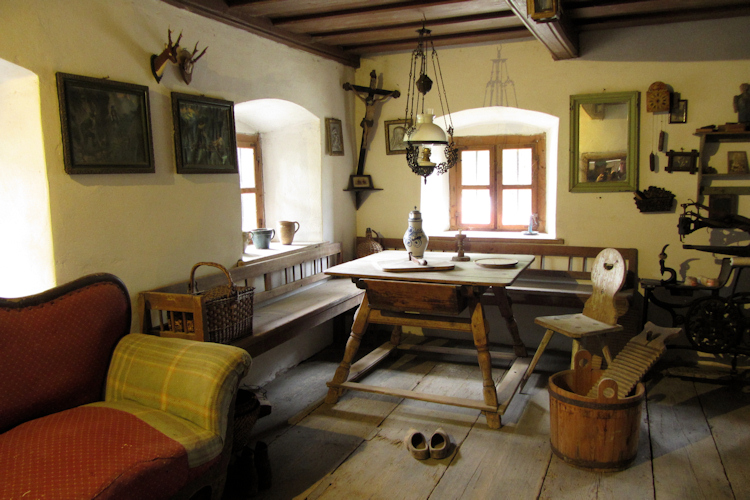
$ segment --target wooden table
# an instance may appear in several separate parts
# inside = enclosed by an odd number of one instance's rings
[[[428,271],[416,267],[396,272],[383,270],[409,262],[406,251],[385,251],[335,266],[327,270],[327,274],[350,278],[366,291],[355,317],[343,359],[328,386],[327,403],[334,404],[345,389],[357,390],[477,409],[485,413],[489,428],[500,428],[502,416],[516,391],[529,364],[525,347],[521,341],[505,288],[513,283],[517,276],[533,262],[534,256],[527,255],[466,254],[471,260],[467,262],[454,262],[450,260],[452,254],[427,252],[424,257],[429,265],[454,265],[453,269]],[[413,351],[434,352],[445,354],[469,354],[477,357],[483,380],[483,401],[421,393],[413,391],[361,384],[355,381],[370,370],[397,348]],[[410,326],[466,332],[472,334],[475,349],[466,349],[400,344],[401,326]],[[489,351],[488,338],[489,329],[480,298],[489,287],[507,324],[514,346],[513,352]],[[392,325],[394,329],[390,340],[351,365],[369,323]],[[512,360],[511,367],[497,385],[493,382],[491,363],[492,358]],[[476,263],[499,262],[486,259],[501,259],[505,261],[517,261],[515,265],[499,268],[482,267]],[[469,318],[458,315],[468,307]]]

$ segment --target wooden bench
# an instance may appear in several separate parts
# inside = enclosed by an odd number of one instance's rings
[[[527,304],[581,308],[592,292],[591,275],[591,266],[595,258],[604,247],[589,247],[548,244],[539,242],[525,243],[509,243],[496,239],[466,237],[464,241],[464,252],[469,253],[519,254],[535,255],[535,262],[507,289],[514,304]],[[632,301],[638,282],[637,267],[637,248],[617,248],[625,260],[627,273],[625,284],[618,296]],[[426,251],[444,252],[453,254],[457,252],[456,239],[451,237],[431,237]],[[404,250],[402,239],[392,238],[374,238],[385,249]],[[357,245],[365,241],[365,237],[357,237]]]
[[[350,280],[333,278],[325,274],[325,270],[342,262],[341,243],[322,243],[304,247],[298,250],[252,260],[229,270],[232,280],[238,285],[254,286],[253,334],[236,340],[230,343],[246,350],[253,356],[257,356],[331,319],[341,320],[343,313],[359,306],[364,291],[357,288]],[[197,327],[190,332],[174,331],[167,311],[183,312],[195,315],[200,313],[200,297],[187,295],[188,280],[161,288],[139,293],[139,300],[142,331],[164,336],[185,338],[203,341],[203,330]],[[214,273],[196,278],[198,290],[206,290],[215,286],[228,283],[223,273]]]

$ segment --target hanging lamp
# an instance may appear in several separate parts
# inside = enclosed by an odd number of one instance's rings
[[[435,172],[439,174],[445,173],[457,163],[458,151],[453,141],[453,127],[438,56],[430,36],[431,31],[423,26],[418,32],[419,36],[417,48],[412,52],[405,116],[406,123],[412,124],[405,137],[407,163],[414,173],[423,177],[426,183],[427,177]],[[428,75],[428,54],[429,50],[442,114],[448,126],[447,133],[433,121],[434,117],[433,110],[425,108],[425,95],[432,89],[433,81]],[[436,147],[444,147],[445,161],[438,163],[431,162],[432,150]]]

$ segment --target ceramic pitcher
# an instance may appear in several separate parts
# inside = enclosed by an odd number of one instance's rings
[[[279,228],[280,240],[283,245],[290,245],[292,242],[295,234],[299,230],[300,226],[299,222],[295,221],[278,221]]]
[[[276,233],[274,229],[261,228],[250,231],[252,238],[253,243],[256,249],[268,249],[270,246],[270,240],[274,237]]]
[[[416,207],[410,212],[408,222],[408,227],[404,236],[403,241],[407,252],[411,252],[414,257],[422,258],[426,250],[429,239],[428,237],[422,228],[422,219],[421,214]]]

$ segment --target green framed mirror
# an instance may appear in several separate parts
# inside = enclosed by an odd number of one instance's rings
[[[636,191],[638,187],[639,115],[639,91],[626,92],[572,95],[570,99],[570,192],[603,192]]]

